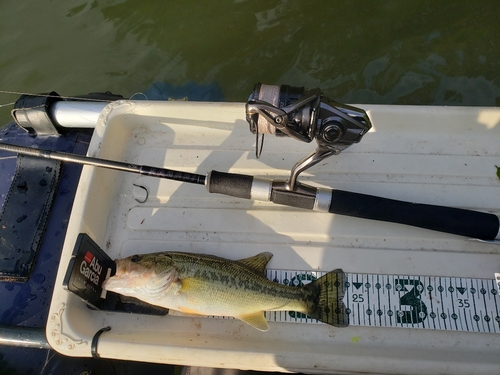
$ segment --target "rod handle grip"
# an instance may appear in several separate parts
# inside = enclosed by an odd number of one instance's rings
[[[212,170],[212,171],[208,173],[206,180],[206,188],[211,193],[215,193],[222,194],[245,199],[250,199],[253,180],[253,176],[240,174],[229,173]]]
[[[484,240],[495,240],[499,235],[500,221],[498,216],[494,214],[457,208],[407,202],[340,190],[333,190],[329,212],[331,213],[356,217],[402,224]]]

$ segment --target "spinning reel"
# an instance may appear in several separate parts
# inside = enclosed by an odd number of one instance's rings
[[[246,116],[249,123],[251,132],[257,135],[272,134],[279,136],[288,136],[303,142],[309,143],[316,139],[317,145],[316,150],[298,161],[292,168],[288,181],[282,182],[282,189],[293,191],[300,190],[301,185],[297,180],[299,174],[330,156],[338,154],[354,143],[358,143],[371,127],[371,123],[365,111],[361,109],[347,105],[338,103],[322,95],[319,88],[307,91],[302,87],[294,87],[287,85],[276,86],[257,83],[246,105]],[[257,156],[261,155],[257,149]]]

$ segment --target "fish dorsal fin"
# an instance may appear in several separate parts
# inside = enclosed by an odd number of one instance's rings
[[[269,252],[264,252],[251,257],[238,260],[237,262],[245,266],[253,272],[260,276],[265,275],[265,270],[268,262],[273,256],[273,254]]]
[[[261,311],[259,312],[245,315],[237,316],[237,318],[255,328],[259,330],[264,332],[269,330],[269,326],[267,321],[265,318],[264,313]]]

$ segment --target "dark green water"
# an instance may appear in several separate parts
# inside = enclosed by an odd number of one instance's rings
[[[288,1],[284,0],[182,1],[79,0],[27,1],[0,0],[0,90],[43,92],[54,90],[64,96],[108,90],[128,97],[158,81],[181,85],[190,81],[200,84],[218,83],[228,101],[245,101],[255,83],[303,85],[310,88],[319,86],[329,97],[352,103],[428,104],[437,105],[500,105],[500,7],[498,1]],[[1,107],[0,124],[8,122],[10,107]],[[18,95],[0,94],[0,105],[14,101]]]
[[[500,106],[500,3],[496,1],[429,0],[349,1],[225,0],[199,1],[135,0],[0,0],[0,90],[23,92],[45,92],[54,90],[63,96],[108,90],[128,97],[158,82],[180,85],[190,82],[201,84],[218,83],[227,101],[245,101],[255,83],[303,85],[310,88],[319,87],[329,96],[343,102],[427,105],[467,105]],[[0,93],[0,126],[10,121],[10,106],[5,104],[15,101],[18,95]]]

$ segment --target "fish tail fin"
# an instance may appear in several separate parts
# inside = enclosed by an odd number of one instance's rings
[[[336,269],[326,274],[315,281],[304,286],[306,296],[307,310],[307,315],[322,322],[338,327],[346,327],[349,323],[345,305],[343,301],[345,290],[345,273],[340,269]]]

